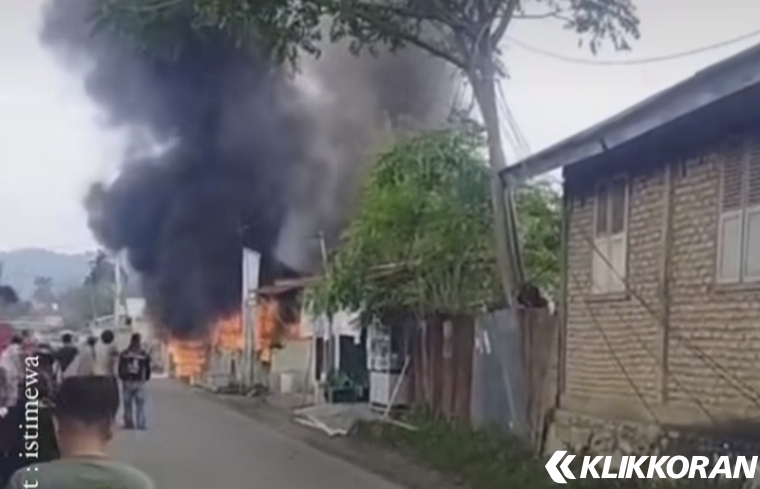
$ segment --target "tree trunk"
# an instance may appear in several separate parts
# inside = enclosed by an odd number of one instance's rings
[[[515,214],[513,198],[509,186],[505,190],[498,173],[507,166],[506,158],[501,138],[500,125],[497,107],[495,67],[490,56],[481,56],[481,60],[473,65],[480,67],[467,72],[467,76],[473,88],[473,92],[483,117],[486,131],[491,172],[491,191],[494,210],[496,241],[496,254],[503,288],[508,306],[512,305],[522,278],[517,239]]]

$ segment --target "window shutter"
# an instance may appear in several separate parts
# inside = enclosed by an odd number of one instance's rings
[[[596,196],[596,211],[595,215],[596,223],[595,222],[596,230],[596,236],[603,236],[607,234],[608,228],[608,193],[606,187],[603,186],[598,189]]]
[[[609,253],[609,240],[606,238],[598,238],[594,240],[594,244],[595,248],[592,252],[592,293],[602,293],[606,292],[608,288],[609,268],[605,259]]]
[[[613,268],[609,270],[608,292],[622,292],[626,288],[624,280],[626,276],[626,234],[619,234],[610,238],[609,247],[609,261]]]
[[[748,186],[747,190],[748,194],[748,205],[751,206],[760,205],[760,140],[754,139],[750,148],[748,156]]]
[[[745,253],[744,272],[744,281],[753,281],[760,280],[760,204],[750,209],[746,212],[746,233],[744,253]]]
[[[730,146],[726,153],[726,159],[724,162],[722,176],[722,208],[723,212],[741,209],[742,205],[742,189],[744,154],[744,144],[736,143]]]
[[[625,231],[626,207],[626,181],[622,180],[612,184],[610,188],[610,205],[611,209],[610,224],[610,234],[615,235]]]
[[[741,261],[742,219],[742,212],[740,208],[739,210],[730,212],[725,212],[720,216],[719,231],[717,278],[719,282],[725,283],[736,282],[740,281]]]
[[[745,213],[745,238],[743,280],[748,281],[755,281],[760,280],[760,139],[753,138],[749,147],[747,175],[747,207]]]

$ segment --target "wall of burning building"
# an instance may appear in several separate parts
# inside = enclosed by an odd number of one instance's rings
[[[191,382],[199,382],[208,372],[218,376],[223,373],[233,376],[242,368],[242,357],[245,347],[245,330],[241,315],[238,313],[218,320],[208,328],[209,334],[205,338],[187,339],[167,335],[165,339],[175,377],[185,379]],[[305,340],[309,338],[302,326],[298,295],[293,293],[283,294],[263,294],[258,297],[253,313],[254,321],[254,351],[259,364],[266,368],[271,364],[277,351],[285,346],[288,341]],[[225,358],[234,359],[236,372],[219,372],[219,366],[214,364],[214,358]]]

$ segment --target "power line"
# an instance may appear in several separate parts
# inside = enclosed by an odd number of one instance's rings
[[[625,60],[599,60],[569,56],[564,55],[540,48],[531,45],[513,37],[507,36],[508,41],[525,50],[542,56],[569,63],[597,66],[618,66],[641,65],[667,61],[692,56],[735,44],[752,38],[760,35],[760,29],[720,42],[685,51],[659,56]]]
[[[505,129],[510,131],[515,141],[517,157],[520,158],[527,156],[531,152],[530,145],[520,127],[510,108],[505,95],[503,87],[501,84],[497,84],[497,101],[501,107],[501,109],[503,116],[507,123],[507,127]]]

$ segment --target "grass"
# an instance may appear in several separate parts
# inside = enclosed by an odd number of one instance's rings
[[[503,489],[511,487],[523,489],[557,489],[558,485],[548,477],[545,467],[546,460],[535,456],[517,439],[496,429],[485,431],[474,430],[466,426],[449,422],[425,412],[408,413],[402,420],[416,427],[416,432],[388,423],[376,422],[362,423],[356,428],[358,437],[397,451],[422,465],[439,471],[450,476],[470,489]],[[562,486],[580,489],[614,488],[633,489],[654,487],[669,489],[715,487],[715,480],[683,479],[679,481],[665,481],[630,479],[577,479]],[[739,480],[721,483],[724,488],[737,488],[741,486]],[[577,474],[580,468],[574,468],[573,472]]]

